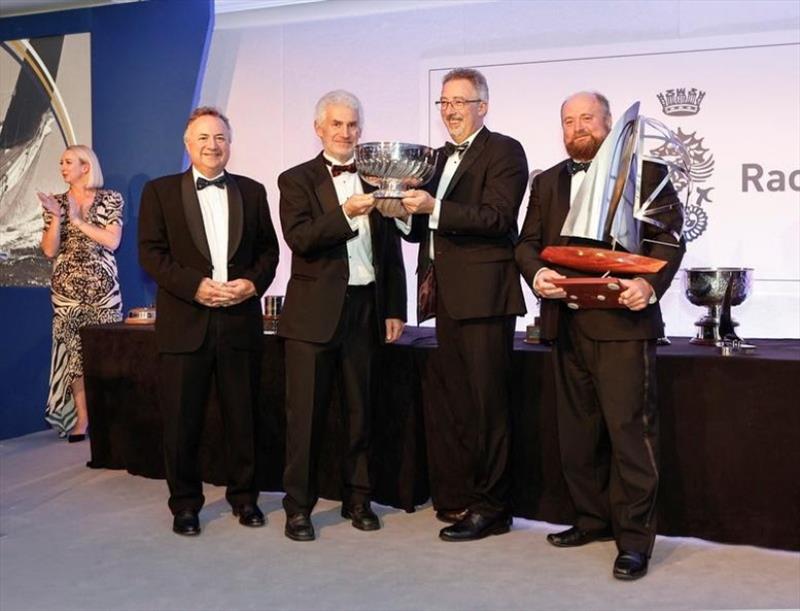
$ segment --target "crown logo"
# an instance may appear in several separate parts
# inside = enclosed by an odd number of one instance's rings
[[[667,115],[672,116],[688,116],[697,114],[700,109],[700,105],[705,95],[705,91],[700,91],[696,88],[692,88],[687,91],[686,88],[678,88],[674,89],[669,89],[656,95],[662,106],[662,112]]]

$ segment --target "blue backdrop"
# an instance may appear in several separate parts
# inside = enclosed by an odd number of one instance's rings
[[[153,0],[143,2],[0,19],[0,41],[85,32],[91,33],[92,144],[101,161],[107,187],[122,192],[126,203],[123,240],[116,254],[125,309],[154,302],[155,288],[138,267],[136,241],[139,200],[144,183],[152,178],[184,169],[182,136],[186,119],[198,100],[213,24],[213,0]],[[46,428],[43,416],[48,387],[52,311],[47,288],[0,288],[0,317],[3,341],[0,356],[0,440]]]

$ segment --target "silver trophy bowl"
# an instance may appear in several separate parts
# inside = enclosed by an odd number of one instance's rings
[[[684,269],[683,283],[686,297],[694,305],[708,307],[707,313],[695,322],[697,330],[695,337],[690,341],[694,344],[720,346],[728,334],[738,339],[732,329],[739,324],[730,317],[730,308],[742,303],[751,291],[753,268],[714,267]]]
[[[436,168],[437,151],[429,146],[397,142],[370,142],[355,146],[355,163],[360,176],[369,184],[379,189],[371,194],[376,198],[401,198],[403,191],[425,185],[432,177]]]

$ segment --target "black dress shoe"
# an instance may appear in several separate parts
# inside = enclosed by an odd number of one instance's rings
[[[575,547],[585,545],[597,541],[610,541],[614,539],[612,529],[608,528],[598,530],[582,530],[577,527],[573,527],[568,530],[547,535],[547,541],[557,547]]]
[[[463,509],[461,510],[441,510],[436,512],[436,518],[441,521],[447,523],[454,524],[460,521],[465,518],[468,512],[468,509]]]
[[[346,519],[350,519],[353,527],[365,531],[372,531],[380,529],[381,525],[378,516],[372,510],[369,503],[364,503],[347,506],[342,505],[341,516]]]
[[[238,516],[240,524],[249,527],[260,527],[265,525],[265,519],[263,514],[256,504],[252,503],[247,503],[239,506],[233,507],[233,515]]]
[[[509,532],[512,522],[512,516],[505,514],[501,514],[500,516],[488,517],[472,511],[468,511],[466,516],[458,522],[441,530],[439,534],[440,539],[447,541],[468,541],[481,539],[491,535],[497,535]]]
[[[312,522],[307,514],[301,513],[295,513],[297,514],[287,515],[285,530],[285,536],[296,541],[311,541],[315,539],[315,534]]]
[[[186,536],[196,536],[200,534],[201,530],[199,524],[198,512],[190,509],[180,510],[174,517],[173,524],[173,531],[178,534]]]
[[[647,555],[639,552],[627,551],[620,551],[615,561],[613,569],[613,576],[618,579],[623,580],[636,580],[646,575],[648,568],[648,559]]]
[[[67,438],[68,443],[73,443],[80,442],[85,440],[87,436],[86,434],[69,434],[68,433]]]

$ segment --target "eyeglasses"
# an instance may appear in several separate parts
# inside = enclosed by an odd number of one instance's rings
[[[460,98],[455,98],[450,100],[444,98],[435,101],[436,107],[440,110],[445,110],[449,106],[455,110],[459,111],[463,109],[466,104],[473,103],[479,103],[484,101],[480,99],[476,99],[468,100]]]

